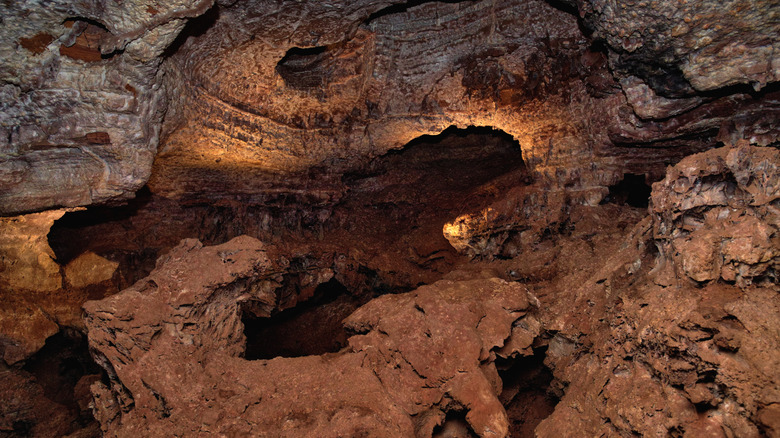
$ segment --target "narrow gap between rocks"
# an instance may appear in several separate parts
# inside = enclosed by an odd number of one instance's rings
[[[64,329],[47,339],[44,346],[36,353],[26,361],[22,369],[35,377],[35,381],[43,390],[44,397],[66,408],[73,423],[71,426],[73,430],[80,430],[96,423],[88,404],[92,401],[89,386],[94,382],[101,379],[104,373],[91,357],[88,348],[86,336],[75,329]]]
[[[551,415],[562,394],[556,391],[552,385],[553,375],[544,363],[547,346],[535,348],[533,355],[496,363],[503,383],[503,390],[499,398],[504,405],[510,421],[510,435],[515,438],[533,437],[535,429],[540,422]]]
[[[381,9],[371,14],[363,23],[364,26],[379,18],[394,14],[405,13],[410,9],[427,3],[463,3],[470,2],[473,0],[410,0],[406,2],[394,4]]]
[[[190,19],[174,41],[167,47],[163,53],[163,58],[168,58],[176,54],[188,39],[198,37],[206,33],[217,21],[219,17],[219,6],[215,4],[203,14],[197,17]]]
[[[330,54],[327,46],[316,46],[318,47],[304,48],[294,47],[288,50],[284,57],[280,60],[275,69],[283,79],[286,85],[292,88],[304,90],[311,89],[319,89],[323,85],[328,72],[326,70],[326,59]]]
[[[442,424],[434,428],[432,438],[465,438],[476,437],[478,436],[470,426],[466,419],[466,412],[463,410],[452,410],[447,413]]]

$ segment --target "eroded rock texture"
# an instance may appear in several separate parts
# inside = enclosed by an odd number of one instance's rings
[[[745,145],[738,148],[722,148],[689,157],[681,161],[656,188],[652,200],[655,223],[654,232],[664,258],[669,259],[678,271],[671,278],[690,278],[698,282],[707,282],[719,279],[744,285],[750,284],[753,279],[768,277],[776,282],[780,260],[780,175],[780,151],[772,148],[758,148]]]
[[[161,5],[142,2],[42,2],[31,0],[3,4],[0,8],[3,38],[0,44],[0,82],[0,101],[0,215],[16,214],[62,206],[69,207],[129,198],[147,181],[158,145],[160,125],[165,107],[165,95],[159,92],[160,80],[157,74],[163,52],[184,26],[187,18],[200,15],[211,5],[211,1],[173,1]]]
[[[204,201],[240,194],[250,202],[263,203],[283,195],[312,203],[333,202],[334,186],[301,188],[311,168],[325,167],[335,174],[404,144],[420,135],[440,132],[448,126],[494,126],[519,139],[528,167],[561,186],[592,189],[612,184],[626,171],[661,176],[664,166],[721,141],[732,143],[743,138],[762,146],[776,141],[777,130],[778,20],[774,2],[626,2],[616,5],[601,1],[422,2],[395,6],[392,2],[285,2],[242,0],[235,2],[181,1],[160,5],[137,2],[81,4],[18,2],[4,6],[2,139],[3,215],[130,198],[152,175],[152,161],[161,147],[151,184],[154,192],[170,197]]]
[[[245,341],[241,324],[241,311],[268,316],[275,307],[284,269],[269,258],[269,253],[258,240],[242,236],[220,246],[203,247],[196,241],[185,241],[160,260],[152,274],[131,288],[109,298],[85,304],[90,345],[110,379],[110,385],[94,384],[96,416],[110,436],[205,433],[298,436],[354,436],[363,434],[389,436],[429,436],[451,410],[462,412],[471,428],[481,436],[505,436],[509,427],[506,414],[498,398],[502,385],[493,361],[497,358],[530,353],[531,344],[539,333],[539,326],[528,312],[534,299],[523,286],[496,279],[454,282],[445,280],[406,294],[384,296],[355,311],[346,321],[346,326],[357,333],[342,352],[317,356],[250,361],[241,358]]]
[[[575,311],[550,321],[547,328],[559,328],[561,338],[548,351],[548,360],[558,378],[568,386],[555,412],[536,429],[539,436],[564,436],[580,433],[618,436],[634,433],[642,435],[729,436],[777,435],[778,363],[777,303],[776,240],[777,202],[776,177],[767,180],[764,176],[776,171],[777,149],[741,147],[718,149],[689,157],[668,171],[666,180],[654,186],[652,211],[657,213],[639,223],[621,249],[606,259],[604,266],[575,291],[575,307],[592,308],[591,312]],[[711,275],[705,278],[691,266],[707,266]],[[750,238],[742,234],[743,221],[752,223]],[[685,251],[691,248],[707,248],[699,258]],[[696,227],[696,220],[711,220],[707,227]],[[673,269],[679,276],[668,276],[664,269]],[[719,237],[714,238],[703,230],[708,229]],[[731,190],[729,198],[723,196],[724,190]],[[678,278],[672,285],[669,278]]]

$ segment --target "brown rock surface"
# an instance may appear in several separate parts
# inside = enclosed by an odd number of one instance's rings
[[[64,327],[83,328],[81,305],[89,298],[100,298],[117,289],[110,280],[116,267],[109,261],[94,255],[84,255],[67,266],[63,271],[48,241],[48,234],[54,222],[66,213],[66,209],[45,212],[0,219],[0,299],[4,304],[0,309],[0,357],[8,364],[14,364],[27,358],[41,348],[46,340]]]
[[[240,237],[220,246],[202,247],[195,241],[185,241],[160,261],[153,273],[130,289],[106,299],[85,304],[90,345],[111,380],[110,388],[100,383],[93,385],[98,420],[108,435],[223,433],[338,436],[366,433],[387,436],[429,436],[450,410],[462,411],[471,428],[481,436],[505,436],[508,428],[506,414],[497,397],[502,385],[493,363],[498,355],[506,357],[525,352],[539,332],[516,324],[530,308],[528,291],[522,286],[497,279],[466,282],[443,281],[407,294],[385,296],[369,303],[348,318],[345,325],[358,334],[349,339],[349,348],[335,354],[253,361],[241,359],[245,340],[241,325],[241,311],[269,315],[274,306],[284,267],[275,266],[260,241],[247,237]]]
[[[779,434],[777,298],[779,247],[777,144],[780,139],[780,23],[775,0],[623,1],[592,0],[418,1],[137,0],[80,2],[23,0],[0,3],[0,225],[0,365],[1,435],[96,434],[83,420],[85,389],[96,379],[96,413],[109,434],[140,435],[194,434],[193,423],[205,434],[271,433],[315,435],[372,433],[401,436],[527,433],[552,411],[535,432],[543,436],[579,435],[770,436]],[[92,332],[106,376],[54,378],[63,362],[45,360],[64,334],[84,330],[81,305],[130,287],[120,298],[90,304]],[[340,354],[252,361],[242,359],[246,318],[269,321],[269,334],[288,333],[277,351],[347,345],[339,320],[365,303],[348,322],[357,333]],[[318,302],[325,283],[343,289],[334,301]],[[540,301],[531,314],[523,292],[526,285]],[[327,325],[313,338],[301,337],[320,324]],[[277,324],[296,310],[312,312]],[[531,355],[525,370],[514,354]],[[91,206],[62,216],[62,208]],[[516,380],[534,374],[529,387]]]
[[[12,364],[21,360],[34,353],[44,345],[45,340],[60,329],[50,315],[42,297],[54,293],[62,288],[62,278],[59,265],[54,261],[54,254],[48,243],[46,238],[52,224],[66,212],[61,210],[0,219],[0,298],[5,303],[0,309],[0,354],[6,363]]]
[[[776,53],[780,43],[780,22],[777,18],[777,4],[772,1],[748,1],[738,0],[690,2],[639,2],[633,1],[617,4],[604,0],[577,0],[580,15],[584,17],[585,23],[596,30],[598,36],[605,39],[615,51],[616,65],[625,68],[629,65],[644,64],[640,69],[648,79],[654,82],[653,86],[671,94],[678,94],[692,91],[691,86],[697,90],[710,90],[741,83],[750,83],[758,89],[780,79],[780,64]]]
[[[638,224],[627,241],[605,259],[600,269],[582,281],[573,273],[557,282],[565,284],[575,281],[580,284],[569,297],[575,296],[574,310],[544,320],[547,328],[560,330],[548,349],[547,362],[565,387],[565,394],[551,416],[536,429],[537,436],[568,436],[574,434],[621,436],[626,434],[703,436],[748,436],[773,435],[775,426],[770,414],[780,395],[776,369],[780,360],[780,338],[775,326],[778,316],[776,267],[771,251],[778,249],[773,233],[755,233],[777,221],[776,211],[770,208],[762,214],[758,211],[775,201],[776,177],[761,178],[775,171],[777,149],[740,147],[718,149],[689,157],[668,171],[666,180],[653,186],[652,220],[648,218]],[[669,235],[681,235],[696,227],[685,226],[680,218],[695,211],[711,221],[738,218],[756,226],[750,245],[739,246],[739,257],[728,258],[733,246],[728,239],[739,238],[739,227],[710,223],[698,229],[719,232],[717,239],[703,233],[682,237],[699,245],[715,246],[719,259],[738,262],[737,270],[746,276],[732,285],[736,278],[719,277],[718,264],[697,260],[698,254],[673,254]],[[690,258],[702,266],[716,269],[703,287],[684,278],[704,272],[690,269]],[[707,210],[728,207],[729,214],[707,216]],[[731,196],[722,197],[722,188],[732,186]]]
[[[768,276],[776,282],[780,256],[780,213],[777,208],[780,197],[780,151],[775,148],[758,148],[744,144],[733,148],[724,147],[688,157],[667,173],[667,177],[654,187],[651,212],[655,219],[654,233],[662,253],[660,259],[669,264],[659,268],[674,266],[676,278],[688,277],[698,282],[707,282],[721,278],[726,281],[746,286],[755,278]]]

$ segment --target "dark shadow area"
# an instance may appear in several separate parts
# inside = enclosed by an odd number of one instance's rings
[[[116,222],[118,226],[120,222],[126,221],[145,208],[151,199],[151,193],[147,187],[143,187],[136,193],[136,197],[123,206],[92,206],[84,210],[67,213],[53,224],[48,235],[48,242],[55,254],[58,263],[65,265],[87,249],[79,243],[87,243],[73,238],[80,230],[99,225]]]
[[[470,2],[473,0],[411,0],[404,3],[399,3],[388,6],[377,11],[369,15],[367,19],[363,23],[363,25],[369,25],[372,21],[385,16],[407,12],[411,8],[427,3],[461,3]]]
[[[487,126],[469,126],[465,128],[450,126],[437,135],[422,135],[409,142],[402,149],[390,151],[383,156],[377,158],[362,169],[344,175],[343,180],[348,184],[360,179],[400,171],[402,167],[419,168],[435,172],[442,171],[437,177],[446,177],[462,170],[465,179],[458,179],[458,186],[469,185],[493,178],[514,170],[525,170],[521,147],[518,141],[504,131]]]
[[[644,174],[640,175],[627,173],[620,182],[609,187],[609,194],[601,203],[614,203],[620,205],[626,205],[638,208],[647,208],[649,204],[649,198],[651,194],[651,187],[646,181],[646,177]]]
[[[432,438],[455,438],[478,437],[478,436],[467,422],[465,410],[452,410],[447,412],[444,420],[441,425],[435,427],[432,434]]]
[[[576,0],[545,0],[549,5],[563,12],[573,15],[579,19],[579,11]]]
[[[249,312],[244,312],[242,319],[244,326],[244,332],[247,339],[244,357],[249,360],[271,359],[275,357],[297,357],[337,352],[346,345],[347,334],[340,322],[354,311],[361,303],[349,294],[347,288],[333,278],[317,287],[312,298],[290,309],[284,310],[266,318],[256,318]]]
[[[204,34],[215,24],[219,17],[219,6],[215,4],[203,14],[197,17],[190,19],[174,41],[167,47],[163,53],[163,58],[167,58],[173,56],[186,41],[191,37],[198,37]]]
[[[288,50],[284,57],[280,60],[275,69],[283,79],[286,85],[292,88],[305,90],[308,89],[319,89],[325,82],[325,78],[327,71],[326,60],[329,56],[328,48],[324,45],[319,47],[305,48],[294,47]]]
[[[510,421],[510,435],[514,438],[534,438],[534,430],[541,421],[551,415],[560,398],[550,386],[553,379],[552,373],[544,364],[546,347],[535,348],[532,356],[523,357],[503,363],[496,362],[503,385],[503,390],[499,398],[504,405]]]
[[[344,175],[343,180],[350,188],[350,197],[345,204],[359,204],[362,209],[370,205],[382,220],[372,220],[377,225],[390,220],[401,227],[432,226],[431,233],[441,234],[441,226],[454,215],[477,210],[488,205],[508,189],[532,183],[519,144],[510,134],[488,127],[470,126],[464,129],[451,126],[437,135],[423,135],[409,142],[403,149],[395,150],[375,159],[362,168]]]
[[[47,339],[44,346],[24,363],[23,370],[35,376],[37,383],[42,387],[45,397],[52,401],[64,406],[68,409],[73,422],[72,429],[76,430],[85,428],[96,421],[88,407],[91,397],[88,386],[101,378],[102,370],[93,360],[89,353],[86,336],[74,330],[65,329]]]

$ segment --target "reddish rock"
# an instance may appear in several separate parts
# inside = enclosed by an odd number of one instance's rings
[[[72,431],[70,423],[71,419],[67,408],[45,397],[43,388],[39,385],[31,374],[26,371],[3,368],[0,372],[0,393],[4,399],[0,406],[0,434],[7,436],[64,436]]]
[[[36,55],[44,52],[48,45],[54,40],[53,36],[45,32],[41,32],[29,38],[21,38],[18,43],[23,47],[31,52]]]
[[[619,250],[604,258],[601,271],[581,282],[569,296],[577,296],[574,307],[590,307],[594,312],[568,311],[551,321],[542,315],[547,327],[561,330],[548,348],[547,363],[567,389],[552,415],[537,427],[536,436],[623,435],[758,436],[775,428],[772,418],[761,410],[776,403],[780,390],[775,370],[780,364],[780,339],[775,328],[779,312],[775,277],[774,232],[760,232],[765,227],[776,227],[777,216],[767,205],[777,199],[776,184],[777,149],[743,147],[719,149],[692,156],[669,169],[665,181],[654,185],[650,217],[639,223]],[[740,223],[752,225],[750,244],[740,246],[738,256],[730,240],[741,238]],[[736,269],[745,277],[723,277],[719,259],[740,263]],[[560,279],[557,284],[568,284],[577,277],[569,273],[570,280]],[[680,245],[674,239],[685,239],[686,245]]]
[[[349,348],[335,354],[253,361],[242,359],[244,340],[241,323],[241,311],[268,316],[276,304],[284,266],[277,263],[258,240],[241,236],[220,246],[203,247],[195,241],[185,241],[160,260],[151,275],[131,288],[102,301],[85,304],[91,349],[110,377],[110,387],[97,383],[93,385],[97,418],[108,435],[177,433],[181,434],[206,433],[300,436],[353,436],[366,433],[387,436],[429,436],[449,411],[463,411],[471,428],[481,436],[506,436],[508,425],[505,411],[497,398],[502,386],[493,363],[498,354],[507,357],[523,353],[538,332],[538,326],[514,324],[531,309],[528,292],[522,286],[496,279],[465,282],[442,281],[407,294],[383,296],[361,308],[346,320],[347,327],[358,334],[349,339]]]
[[[776,273],[780,264],[780,216],[773,205],[780,197],[780,152],[775,148],[759,148],[743,144],[737,147],[726,147],[687,157],[669,171],[666,178],[654,186],[651,210],[655,219],[654,232],[662,252],[661,263],[669,262],[658,269],[674,266],[676,278],[688,277],[700,283],[719,279],[744,285],[767,275],[776,282]],[[665,282],[674,281],[668,277]]]

